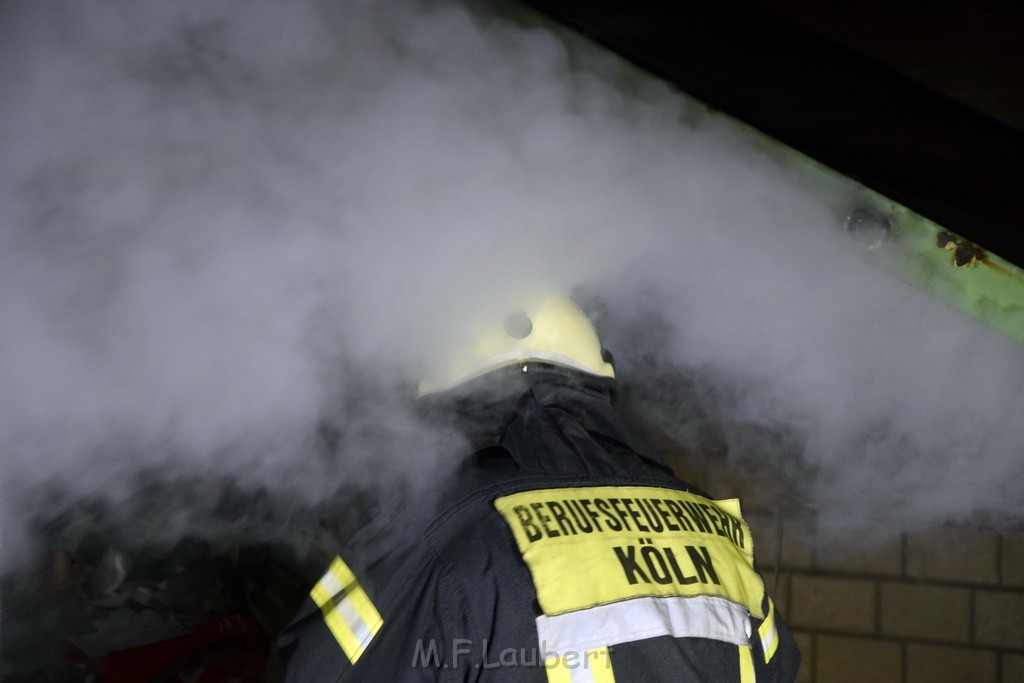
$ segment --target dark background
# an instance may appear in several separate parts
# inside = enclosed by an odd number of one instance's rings
[[[723,0],[713,3],[603,0],[525,0],[528,4],[603,44],[701,100],[753,126],[1018,265],[1024,265],[1020,231],[1024,223],[1024,3],[1008,1],[957,2],[949,0],[920,3],[870,0],[842,3],[797,0]]]

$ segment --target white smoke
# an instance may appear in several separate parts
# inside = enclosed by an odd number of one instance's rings
[[[110,490],[141,467],[205,468],[324,490],[324,479],[429,470],[429,454],[452,445],[410,415],[391,389],[414,382],[423,362],[465,312],[528,287],[582,288],[621,313],[655,302],[674,332],[654,353],[729,389],[720,419],[791,426],[806,444],[802,458],[819,471],[812,501],[832,518],[856,527],[891,515],[923,523],[988,510],[1000,517],[1024,514],[1020,458],[1024,438],[1023,351],[858,259],[835,229],[857,188],[842,180],[826,181],[763,151],[746,131],[579,41],[458,4],[341,0],[334,2],[81,0],[75,3],[9,0],[0,5],[0,433],[5,480],[23,487],[56,474],[86,490]],[[312,456],[312,434],[340,406],[360,406],[342,441],[343,468],[331,469]],[[7,527],[18,527],[20,497],[7,487]],[[611,340],[643,337],[643,330],[612,331]],[[628,362],[631,348],[612,348]]]

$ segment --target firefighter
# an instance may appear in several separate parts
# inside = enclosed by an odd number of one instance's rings
[[[752,555],[753,541],[737,500],[714,500],[673,476],[669,468],[632,436],[617,411],[615,370],[587,316],[570,300],[549,296],[490,324],[472,347],[419,386],[422,401],[453,416],[477,437],[477,446],[431,501],[396,506],[356,535],[315,586],[279,642],[288,681],[789,681],[795,679],[800,653],[767,592]]]

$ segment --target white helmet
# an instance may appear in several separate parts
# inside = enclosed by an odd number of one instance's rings
[[[567,298],[549,296],[537,300],[507,315],[502,322],[499,318],[483,325],[470,348],[453,349],[454,353],[438,364],[419,385],[418,395],[423,396],[449,390],[498,369],[523,364],[525,371],[530,361],[560,366],[602,378],[615,378],[614,370],[591,322],[575,303]]]

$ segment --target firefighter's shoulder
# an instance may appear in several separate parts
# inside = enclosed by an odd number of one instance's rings
[[[380,501],[370,522],[352,536],[335,556],[326,563],[292,621],[279,636],[278,647],[288,680],[378,680],[382,665],[387,664],[386,649],[379,646],[405,617],[403,592],[413,590],[411,578],[427,565],[422,537],[429,520],[424,519],[422,509],[401,496],[390,496]]]

